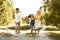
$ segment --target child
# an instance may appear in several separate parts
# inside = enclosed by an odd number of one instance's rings
[[[35,15],[31,14],[31,19],[30,23],[31,29],[31,34],[33,31],[34,25],[35,23],[34,16]]]

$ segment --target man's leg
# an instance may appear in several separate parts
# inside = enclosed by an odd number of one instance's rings
[[[17,28],[18,30],[17,24],[16,22],[15,32],[17,35]]]
[[[18,28],[16,26],[15,31],[17,35],[17,30]]]
[[[20,33],[20,21],[18,24],[18,33]]]

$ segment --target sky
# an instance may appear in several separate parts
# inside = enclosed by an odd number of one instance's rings
[[[35,14],[38,9],[39,11],[39,9],[42,5],[42,0],[13,0],[13,7],[15,8],[19,8],[21,10],[22,14],[22,16],[26,16],[32,13],[33,14]]]

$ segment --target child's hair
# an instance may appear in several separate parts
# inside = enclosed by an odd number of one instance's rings
[[[33,19],[34,17],[33,13],[32,15],[31,13],[32,17]]]
[[[16,8],[16,10],[19,10],[19,8]]]
[[[31,14],[27,17],[31,18],[31,15],[33,15],[33,19],[34,17],[34,15],[32,14]]]

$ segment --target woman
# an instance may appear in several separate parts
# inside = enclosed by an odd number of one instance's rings
[[[39,30],[38,28],[42,25],[41,24],[41,20],[40,22],[41,16],[40,10],[36,12],[38,13],[35,15],[35,29],[36,29],[38,29],[38,33],[39,33],[40,28]],[[35,31],[36,34],[36,30]]]

